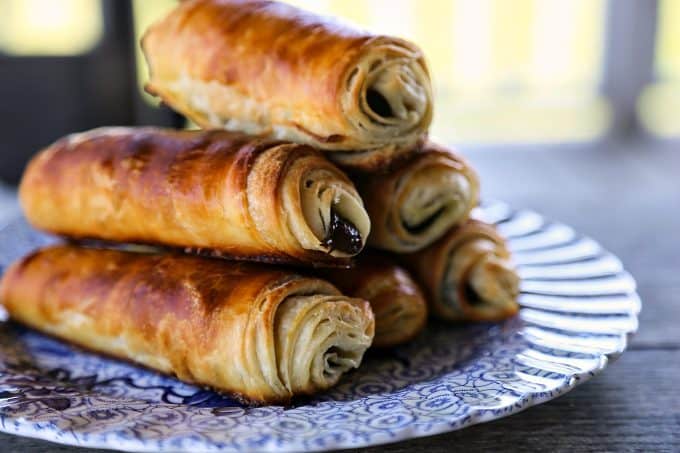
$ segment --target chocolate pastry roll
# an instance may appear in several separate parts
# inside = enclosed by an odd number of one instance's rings
[[[427,317],[427,305],[420,289],[412,278],[404,269],[382,256],[375,254],[362,255],[352,269],[326,269],[320,271],[322,276],[337,286],[345,294],[369,301],[375,317],[375,335],[372,346],[379,347],[393,347],[408,342],[421,332],[425,325]]]
[[[98,352],[132,361],[164,373],[173,374],[183,381],[207,386],[255,403],[287,403],[293,396],[320,392],[334,385],[346,371],[358,367],[374,336],[374,318],[367,301],[345,297],[329,283],[272,267],[185,255],[151,254],[92,249],[61,245],[38,250],[9,267],[0,284],[0,301],[13,319],[36,329]]]
[[[441,237],[453,226],[464,222],[478,202],[479,182],[475,171],[463,157],[442,147],[430,142],[409,157],[395,162],[384,171],[357,172],[352,177],[363,199],[371,221],[372,230],[368,241],[371,246],[399,253],[413,252],[425,248]]]
[[[71,237],[154,244],[201,250],[217,255],[251,260],[329,264],[343,263],[362,249],[370,229],[370,221],[359,196],[350,180],[320,153],[305,145],[275,142],[223,131],[174,131],[151,128],[103,128],[65,137],[41,152],[29,163],[20,186],[21,205],[30,223],[42,230]]]
[[[332,19],[312,14],[286,4],[268,1],[210,0],[188,0],[182,2],[166,17],[149,28],[142,39],[142,46],[151,73],[147,91],[158,96],[168,105],[204,128],[223,128],[308,144],[320,149],[338,152],[337,157],[347,165],[375,165],[390,158],[391,154],[411,147],[426,134],[432,118],[432,95],[429,75],[422,51],[403,39],[377,35],[351,28]]]
[[[419,252],[401,257],[403,264],[411,270],[428,295],[433,313],[442,319],[458,321],[498,321],[513,316],[518,310],[517,298],[519,293],[520,279],[510,260],[510,255],[505,242],[497,233],[493,227],[476,220],[470,220],[462,225],[449,231],[444,237],[426,249]]]

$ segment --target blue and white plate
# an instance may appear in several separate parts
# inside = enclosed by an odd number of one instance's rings
[[[283,451],[318,450],[366,446],[446,432],[503,417],[557,397],[602,371],[610,360],[623,353],[629,336],[637,330],[640,303],[633,280],[616,257],[602,249],[596,242],[559,223],[549,222],[532,211],[516,211],[501,203],[487,203],[475,215],[495,224],[508,239],[523,278],[520,316],[501,324],[487,324],[459,327],[435,323],[412,344],[389,353],[369,354],[361,368],[345,377],[334,390],[296,407],[245,407],[232,400],[131,365],[86,352],[11,323],[0,322],[0,431],[67,444],[140,451],[253,450]],[[34,231],[23,221],[15,221],[0,232],[0,269],[30,250],[53,240]]]

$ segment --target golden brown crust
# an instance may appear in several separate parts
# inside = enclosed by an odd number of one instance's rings
[[[309,220],[317,222],[317,211],[327,213],[339,201],[346,217],[354,222],[366,238],[370,223],[355,188],[345,175],[319,153],[307,146],[282,143],[224,131],[174,131],[152,128],[103,128],[63,138],[41,152],[29,163],[20,186],[20,200],[26,216],[35,227],[54,233],[76,238],[93,238],[114,241],[159,244],[188,249],[200,249],[212,254],[244,259],[319,264],[346,264],[350,255],[331,250],[322,244],[325,232],[321,226],[314,228]],[[309,181],[335,196],[321,200],[304,185]]]
[[[349,173],[358,175],[379,174],[386,174],[389,170],[403,164],[413,157],[423,146],[428,141],[427,133],[419,138],[414,145],[402,146],[395,144],[389,144],[382,147],[363,151],[336,151],[331,153],[327,153],[327,157],[343,169]]]
[[[143,37],[142,46],[152,75],[146,89],[202,127],[245,131],[310,144],[325,150],[364,151],[397,144],[399,148],[412,146],[427,130],[432,118],[432,97],[428,71],[421,51],[414,45],[401,39],[375,35],[350,28],[331,19],[311,14],[286,4],[268,1],[210,0],[186,0],[162,20],[150,27]],[[383,97],[383,109],[376,107],[375,92]]]
[[[426,142],[409,155],[394,161],[388,167],[372,171],[355,171],[350,174],[363,199],[371,221],[372,230],[368,243],[377,248],[399,253],[415,252],[426,247],[444,235],[450,228],[467,220],[471,211],[478,204],[479,190],[479,181],[476,173],[468,161],[459,154],[431,142]]]
[[[371,252],[362,254],[353,268],[345,270],[320,270],[321,275],[335,285],[345,294],[369,301],[375,317],[376,327],[373,347],[392,347],[407,343],[419,334],[425,326],[427,318],[427,304],[419,287],[406,270],[396,264],[386,256]]]
[[[373,319],[367,302],[344,297],[329,283],[276,268],[180,255],[160,255],[80,248],[72,246],[55,246],[35,252],[9,267],[0,284],[0,300],[12,318],[20,322],[93,350],[130,360],[190,382],[204,385],[257,402],[286,402],[294,395],[312,394],[334,384],[337,379],[321,382],[308,375],[297,381],[286,379],[280,364],[287,359],[277,345],[286,343],[285,337],[310,327],[309,319],[280,326],[281,320],[291,316],[291,301],[331,324],[345,315],[357,323],[353,338],[344,333],[334,338],[334,345],[347,351],[354,361],[341,371],[358,364],[373,335]],[[307,349],[308,353],[315,357],[328,352]]]
[[[471,219],[461,225],[452,229],[442,238],[427,248],[418,252],[399,256],[400,262],[410,270],[426,292],[434,314],[443,319],[457,321],[499,321],[515,315],[519,308],[516,300],[519,292],[519,277],[510,260],[510,253],[503,238],[497,233],[494,227],[477,220]]]

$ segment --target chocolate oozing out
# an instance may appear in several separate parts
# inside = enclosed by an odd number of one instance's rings
[[[331,209],[331,221],[326,236],[322,241],[322,245],[333,250],[338,250],[345,253],[353,255],[361,251],[363,245],[361,235],[356,226]]]
[[[392,108],[386,98],[379,92],[373,89],[368,89],[366,92],[366,102],[373,112],[380,116],[384,118],[388,118],[393,116]]]

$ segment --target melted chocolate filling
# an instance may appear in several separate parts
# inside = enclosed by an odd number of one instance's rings
[[[368,89],[366,93],[366,100],[368,105],[374,113],[384,118],[388,118],[393,116],[392,108],[386,98],[382,94],[377,91],[372,89]]]
[[[331,209],[331,220],[327,234],[322,243],[323,246],[330,248],[330,250],[337,250],[352,255],[357,254],[363,247],[361,235],[356,226]]]

